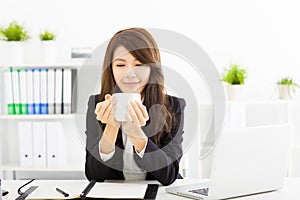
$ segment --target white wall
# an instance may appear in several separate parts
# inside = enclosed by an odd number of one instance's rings
[[[234,62],[239,63],[249,71],[249,78],[247,82],[250,88],[249,97],[274,97],[274,84],[281,76],[290,75],[300,81],[300,72],[298,68],[300,61],[298,57],[300,42],[300,28],[297,21],[300,17],[298,10],[300,3],[296,0],[243,0],[228,0],[224,1],[220,0],[209,1],[201,0],[181,1],[165,0],[141,1],[137,0],[125,1],[110,1],[88,0],[84,1],[74,0],[54,0],[50,1],[38,0],[1,0],[0,13],[0,26],[7,25],[12,19],[25,24],[33,38],[32,42],[37,39],[39,32],[45,28],[55,31],[58,35],[57,40],[59,44],[58,58],[65,61],[70,55],[69,48],[74,47],[90,46],[94,48],[110,37],[120,29],[132,27],[149,27],[170,29],[182,33],[197,42],[204,48],[220,70]]]

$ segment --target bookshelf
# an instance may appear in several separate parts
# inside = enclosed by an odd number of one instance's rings
[[[12,115],[2,114],[4,115],[0,115],[0,120],[19,120],[39,120],[37,119],[52,120],[69,119],[73,119],[75,116],[75,114],[62,114],[56,115],[56,114],[38,115]]]
[[[65,67],[77,69],[82,65],[84,64],[85,60],[79,59],[76,59],[65,62],[51,63],[28,63],[20,64],[10,65],[6,65],[0,64],[0,69],[3,68],[7,68],[13,66],[11,67],[20,68],[39,67],[42,68],[52,67],[61,68],[65,68]]]
[[[82,70],[82,65],[84,64],[84,60],[76,60],[72,61],[51,64],[41,63],[35,63],[15,65],[0,65],[0,116],[0,177],[11,179],[19,178],[14,175],[22,173],[19,177],[26,178],[39,178],[34,176],[37,174],[43,174],[43,178],[47,172],[51,172],[48,178],[54,178],[53,173],[58,175],[55,177],[64,179],[62,172],[75,172],[75,178],[81,177],[84,173],[85,151],[85,138],[84,134],[85,128],[85,114],[87,106],[87,102],[89,95],[94,93],[95,82],[86,81],[88,77],[93,77],[95,78],[90,80],[96,80],[100,69],[96,65],[91,67],[87,70]],[[4,71],[10,68],[10,67],[18,69],[25,68],[68,68],[77,72],[76,77],[76,84],[72,84],[72,88],[76,86],[76,93],[72,97],[76,97],[76,101],[72,102],[76,112],[72,112],[71,114],[31,114],[15,115],[7,114],[6,108],[5,93],[3,89],[5,84],[3,76]],[[46,167],[37,167],[35,166],[25,167],[20,164],[20,149],[18,127],[18,125],[23,122],[33,123],[36,122],[42,122],[46,124],[52,122],[61,124],[64,136],[66,139],[66,149],[65,161],[62,166],[54,167],[44,166]],[[89,88],[93,85],[92,89],[83,89],[85,88]]]

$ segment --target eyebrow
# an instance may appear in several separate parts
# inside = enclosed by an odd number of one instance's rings
[[[124,59],[118,58],[113,61],[127,61]]]
[[[114,60],[112,61],[124,61],[125,63],[126,60],[121,58],[117,58]],[[135,61],[139,61],[136,59],[132,60]]]

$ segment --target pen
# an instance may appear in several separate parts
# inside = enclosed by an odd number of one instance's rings
[[[85,199],[87,194],[88,194],[95,184],[96,182],[97,181],[94,180],[90,181],[90,182],[80,195],[81,199]]]
[[[2,195],[5,196],[9,193],[8,191],[4,190],[2,190]]]
[[[68,197],[69,195],[69,194],[65,192],[58,188],[56,188],[56,191],[62,194],[63,195],[65,196],[63,197]]]

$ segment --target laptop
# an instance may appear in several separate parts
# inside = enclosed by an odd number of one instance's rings
[[[195,199],[223,199],[261,193],[280,189],[283,185],[288,169],[289,144],[293,126],[289,124],[282,124],[280,125],[264,126],[230,130],[225,130],[220,138],[213,151],[212,163],[209,182],[190,185],[167,187],[166,192]]]

